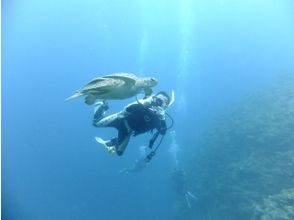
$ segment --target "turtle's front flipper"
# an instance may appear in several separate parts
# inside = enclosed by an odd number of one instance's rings
[[[144,87],[144,92],[145,94],[144,99],[145,99],[152,95],[152,91],[153,92],[151,88],[149,87],[145,88]]]

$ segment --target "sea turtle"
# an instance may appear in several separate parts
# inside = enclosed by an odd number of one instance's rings
[[[152,94],[152,87],[157,85],[157,80],[152,77],[139,77],[131,73],[113,73],[105,76],[97,77],[92,80],[72,95],[67,100],[86,95],[85,96],[85,103],[90,105],[95,103],[96,99],[111,100],[117,100],[124,99],[132,97],[136,95],[142,91],[144,91],[146,97]]]

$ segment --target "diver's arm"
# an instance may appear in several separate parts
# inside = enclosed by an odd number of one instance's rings
[[[165,117],[165,112],[163,111],[159,112],[158,112],[156,124],[156,128],[161,135],[165,135],[167,130],[167,127]]]
[[[127,109],[129,109],[129,107],[133,108],[134,106],[138,106],[138,105],[142,106],[147,107],[151,106],[153,102],[153,96],[149,97],[145,99],[139,99],[136,101],[129,104],[125,107],[125,111]]]

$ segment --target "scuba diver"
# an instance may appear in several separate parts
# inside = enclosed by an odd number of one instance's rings
[[[152,95],[146,98],[135,102],[128,105],[121,111],[117,113],[104,117],[105,112],[108,108],[108,105],[105,101],[96,103],[95,113],[93,120],[93,126],[98,127],[115,127],[118,131],[118,137],[113,138],[109,140],[105,141],[99,137],[95,138],[97,142],[103,144],[106,148],[108,152],[122,156],[129,142],[131,135],[136,136],[143,133],[156,129],[157,131],[153,136],[149,142],[149,148],[153,149],[152,148],[155,141],[159,135],[162,135],[161,141],[167,130],[166,119],[166,114],[165,110],[172,102],[169,96],[166,92],[161,91],[155,95]],[[146,162],[151,159],[154,155],[156,151],[153,150],[147,159]]]
[[[140,149],[140,155],[130,167],[120,170],[120,173],[124,173],[125,174],[141,172],[142,170],[146,168],[147,163],[146,163],[145,159],[147,152],[147,147],[145,146],[140,146],[139,151]]]

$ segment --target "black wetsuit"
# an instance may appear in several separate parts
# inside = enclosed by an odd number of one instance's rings
[[[165,118],[161,119],[157,112],[152,109],[152,107],[146,107],[142,104],[137,103],[131,105],[126,108],[126,112],[130,113],[126,118],[127,122],[131,129],[135,132],[134,135],[135,136],[139,134],[141,134],[151,130],[156,129],[163,135],[166,133],[167,128]]]
[[[165,119],[165,115],[162,115],[162,112],[164,113],[164,109],[159,115],[159,113],[153,105],[148,106],[144,106],[143,104],[136,103],[130,105],[125,108],[124,115],[126,116],[113,121],[110,126],[117,128],[118,132],[118,137],[112,139],[109,143],[109,145],[115,145],[117,154],[120,156],[123,154],[126,148],[131,134],[132,132],[133,136],[134,136],[156,129],[158,130],[160,134],[165,135],[167,128]],[[129,130],[127,126],[131,129],[131,132]]]

